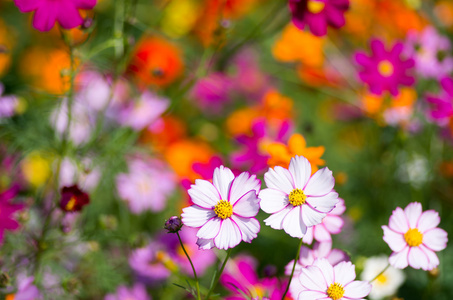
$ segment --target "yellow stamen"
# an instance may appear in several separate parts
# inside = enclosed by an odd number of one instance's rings
[[[393,64],[389,61],[388,60],[384,60],[378,63],[378,70],[381,75],[385,77],[387,77],[391,76],[394,72],[394,68]]]
[[[231,217],[233,213],[233,207],[230,203],[229,201],[224,200],[220,200],[215,207],[214,211],[219,218],[225,219]]]
[[[342,298],[345,292],[345,291],[341,284],[335,283],[334,283],[330,285],[327,291],[327,296],[334,300],[338,300]]]
[[[299,189],[294,189],[288,196],[290,204],[291,204],[294,206],[299,206],[305,204],[307,196],[305,195],[303,190]]]
[[[423,234],[416,228],[412,228],[414,229],[410,229],[404,234],[404,238],[407,243],[410,247],[416,247],[422,244],[423,238]]]
[[[74,208],[76,203],[76,199],[73,195],[67,204],[66,203],[65,209],[68,211],[72,211]]]
[[[376,279],[377,283],[380,284],[384,284],[386,283],[388,279],[386,278],[388,277],[383,274],[379,275]]]
[[[317,14],[324,10],[325,6],[325,3],[321,1],[308,0],[307,7],[308,11],[314,14]]]

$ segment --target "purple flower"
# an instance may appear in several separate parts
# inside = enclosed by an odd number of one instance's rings
[[[408,33],[404,54],[410,57],[414,57],[415,63],[415,68],[418,74],[427,78],[441,79],[449,74],[453,71],[453,59],[451,56],[447,56],[451,51],[451,44],[448,38],[439,34],[435,28],[431,26],[427,27],[421,32],[412,31]]]
[[[206,113],[214,114],[218,114],[222,112],[231,99],[232,81],[228,77],[221,73],[213,73],[197,81],[191,93],[196,105]]]
[[[146,210],[150,210],[156,212],[162,211],[166,207],[167,198],[173,191],[175,187],[175,179],[173,173],[170,172],[160,160],[144,160],[136,158],[129,161],[129,173],[122,173],[117,176],[116,181],[118,193],[121,198],[127,202],[132,213],[139,214]]]
[[[19,190],[19,185],[14,185],[0,194],[0,244],[2,243],[4,236],[4,230],[14,230],[18,229],[20,225],[14,218],[14,213],[24,208],[24,206],[20,204],[11,204],[10,201],[12,199],[18,194]]]
[[[133,287],[129,289],[125,286],[119,286],[117,289],[116,294],[110,294],[105,297],[104,300],[124,300],[128,299],[141,300],[151,300],[151,298],[147,293],[145,286],[142,284],[138,283],[133,286]]]
[[[33,276],[28,277],[23,275],[17,277],[18,287],[18,291],[14,294],[13,295],[13,299],[16,300],[32,300],[41,299],[41,296],[39,291],[37,287],[33,284],[34,278]],[[7,295],[6,299],[10,299]]]
[[[133,251],[129,258],[129,264],[139,280],[148,283],[154,283],[164,281],[170,276],[172,271],[177,271],[177,264],[175,264],[174,259],[168,254],[168,250],[166,246],[157,242],[152,242],[146,247],[137,249]]]
[[[362,68],[359,73],[359,76],[362,81],[368,85],[371,92],[377,95],[381,95],[385,91],[389,91],[392,95],[397,96],[399,92],[398,88],[400,85],[409,86],[413,85],[415,81],[414,77],[407,74],[414,65],[414,60],[411,58],[405,59],[402,57],[403,45],[402,43],[395,43],[390,51],[386,50],[382,41],[376,39],[371,41],[371,49],[372,53],[369,57],[365,52],[357,52],[355,55],[355,60]]]
[[[0,118],[6,118],[10,117],[14,115],[19,104],[19,102],[16,96],[10,95],[7,96],[3,95],[4,90],[4,86],[0,82]]]
[[[443,78],[440,82],[443,89],[442,93],[438,96],[434,95],[427,95],[426,100],[432,105],[429,111],[429,116],[439,123],[443,123],[447,122],[450,117],[453,116],[453,78],[447,78]]]
[[[349,0],[289,0],[289,6],[291,11],[293,24],[301,30],[307,25],[312,33],[317,36],[323,36],[327,34],[327,28],[329,25],[337,29],[343,27],[345,23],[344,13],[349,9]]]

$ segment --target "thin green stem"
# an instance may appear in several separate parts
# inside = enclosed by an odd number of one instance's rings
[[[229,258],[232,250],[232,248],[229,248],[225,259],[221,267],[220,272],[217,273],[214,280],[213,281],[205,299],[205,300],[209,300],[209,298],[211,294],[216,286],[224,269]]]
[[[177,235],[181,246],[183,251],[188,259],[192,268],[194,276],[196,283],[197,296],[197,300],[201,300],[199,284],[199,281],[196,272],[195,268],[191,259],[185,248],[183,243],[180,237],[179,232],[176,232]]]
[[[285,291],[283,295],[282,296],[282,300],[284,300],[287,293],[288,293],[289,289],[294,273],[296,265],[299,259],[300,254],[300,250],[302,246],[303,242],[303,239],[300,239],[300,241],[296,256],[296,258],[295,258],[291,274]]]
[[[390,263],[388,263],[386,267],[378,274],[371,280],[368,282],[371,283],[374,281],[380,276],[390,267]]]

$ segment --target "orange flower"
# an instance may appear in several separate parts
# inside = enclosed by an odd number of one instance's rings
[[[26,51],[25,55],[22,58],[20,65],[20,69],[23,74],[30,79],[35,87],[43,89],[50,93],[57,94],[64,94],[69,89],[70,59],[68,51],[61,49],[48,49],[41,47],[35,47]]]
[[[183,121],[173,116],[163,116],[163,117],[144,132],[141,141],[146,144],[150,144],[153,148],[159,151],[164,151],[166,147],[175,142],[185,137],[186,135],[186,126]]]
[[[1,76],[6,72],[9,67],[11,63],[11,58],[13,45],[14,46],[12,38],[10,29],[6,26],[2,20],[0,20],[0,76]]]
[[[275,59],[284,62],[293,62],[298,61],[307,66],[314,67],[321,67],[324,61],[323,52],[324,39],[315,36],[309,32],[299,30],[291,23],[283,29],[281,38],[277,40],[273,47],[272,52]]]
[[[129,66],[129,70],[140,84],[164,87],[174,82],[183,72],[183,63],[180,50],[173,44],[162,38],[149,36],[144,38],[138,43],[133,55]]]
[[[395,108],[403,108],[412,109],[417,97],[415,90],[408,88],[402,88],[398,96],[397,97],[393,97],[387,94],[380,96],[375,95],[370,93],[366,93],[361,99],[362,108],[368,116],[376,118],[380,120],[382,118],[382,114],[385,110]]]
[[[291,158],[297,155],[306,157],[310,161],[312,168],[312,173],[315,173],[318,169],[318,167],[324,165],[325,161],[321,157],[324,153],[325,149],[324,146],[312,147],[306,147],[306,143],[305,139],[302,135],[298,134],[293,134],[290,138],[287,145],[280,143],[276,142],[268,144],[266,149],[270,156],[268,163],[269,167],[280,166],[288,168]]]
[[[436,3],[436,5],[434,9],[434,13],[436,16],[444,26],[448,28],[453,29],[453,3],[449,0],[444,0]]]
[[[292,99],[281,94],[275,90],[269,90],[264,96],[262,102],[262,114],[266,119],[270,120],[275,119],[280,120],[287,119],[292,117],[293,105],[293,101]]]

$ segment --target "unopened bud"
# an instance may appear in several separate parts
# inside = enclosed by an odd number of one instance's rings
[[[439,277],[440,273],[439,269],[437,268],[435,268],[433,269],[429,271],[428,270],[428,275],[432,278],[434,279],[438,277]]]
[[[265,277],[275,277],[277,275],[277,271],[278,271],[276,266],[274,265],[266,265],[263,270],[263,273]]]
[[[169,233],[175,233],[179,231],[183,225],[181,218],[177,216],[173,216],[165,222],[165,224],[164,228],[169,231],[167,232]]]
[[[91,27],[93,23],[93,19],[89,17],[88,17],[83,21],[82,26],[83,29],[87,29]]]
[[[0,288],[4,288],[10,285],[11,281],[9,275],[7,273],[3,272],[0,275]]]

